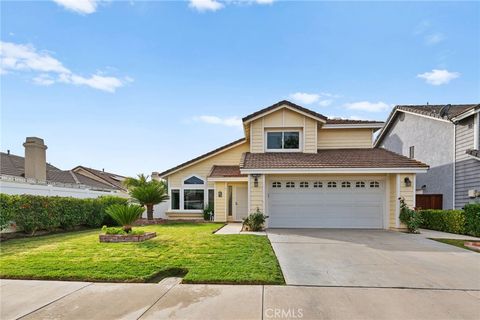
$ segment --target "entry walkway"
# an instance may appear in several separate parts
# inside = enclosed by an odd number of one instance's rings
[[[199,285],[179,284],[175,281],[163,281],[158,284],[126,284],[17,280],[0,280],[1,300],[0,318],[4,320],[11,319],[128,319],[253,319],[413,319],[477,319],[480,311],[480,291],[452,290],[326,287],[239,285]]]
[[[220,235],[243,234],[260,235],[266,236],[266,234],[264,231],[256,232],[242,231],[242,223],[232,222],[234,223],[229,223],[214,233]]]

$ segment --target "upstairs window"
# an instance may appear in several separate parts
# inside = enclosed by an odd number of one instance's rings
[[[409,157],[410,159],[414,159],[415,155],[415,148],[414,146],[410,146],[409,149]]]
[[[300,131],[273,131],[266,133],[267,146],[267,150],[272,151],[294,151],[300,149]]]
[[[189,178],[185,180],[184,179],[184,184],[193,185],[203,185],[204,183],[204,181],[198,177],[197,176],[193,176]]]

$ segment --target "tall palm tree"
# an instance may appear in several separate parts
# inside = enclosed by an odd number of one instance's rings
[[[127,178],[124,182],[128,189],[131,197],[142,206],[146,206],[147,210],[147,220],[153,220],[153,206],[164,201],[168,200],[168,189],[166,185],[163,181],[151,180],[153,179],[148,180],[148,176],[141,174],[136,178]]]

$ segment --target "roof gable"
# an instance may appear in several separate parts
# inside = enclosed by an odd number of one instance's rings
[[[244,124],[247,123],[271,113],[284,108],[287,108],[293,111],[309,117],[321,122],[327,122],[327,117],[321,114],[316,112],[293,103],[287,100],[283,100],[268,107],[262,109],[244,117],[242,120]]]
[[[399,112],[409,113],[414,115],[428,118],[433,120],[440,121],[451,122],[460,116],[466,114],[470,111],[480,108],[480,104],[459,104],[453,105],[448,104],[448,105],[396,105],[387,119],[385,126],[382,129],[376,139],[374,146],[378,146],[392,126]]]

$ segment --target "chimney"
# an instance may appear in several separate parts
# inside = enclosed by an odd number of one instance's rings
[[[46,179],[46,151],[47,147],[44,143],[43,139],[36,137],[27,137],[25,142],[23,145],[25,148],[25,178],[31,178],[43,181],[47,180]]]

